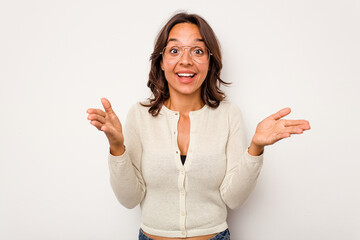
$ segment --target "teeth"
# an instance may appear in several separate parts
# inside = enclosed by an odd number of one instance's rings
[[[178,76],[183,77],[192,77],[196,74],[182,73],[178,73]]]

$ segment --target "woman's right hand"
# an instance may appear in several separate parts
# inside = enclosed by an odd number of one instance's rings
[[[110,103],[106,98],[102,98],[101,101],[105,111],[98,109],[88,108],[87,113],[89,114],[87,118],[93,126],[95,126],[98,130],[103,131],[108,139],[110,146],[110,153],[115,156],[118,156],[123,154],[125,150],[124,143],[124,138],[122,130],[122,126],[120,121],[113,110]]]

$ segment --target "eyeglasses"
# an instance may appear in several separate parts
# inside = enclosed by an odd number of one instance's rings
[[[194,61],[200,64],[206,63],[209,61],[210,57],[212,54],[208,48],[199,46],[166,46],[161,53],[163,57],[163,61],[172,64],[178,62],[183,55],[185,51],[185,49],[188,49],[189,55]]]

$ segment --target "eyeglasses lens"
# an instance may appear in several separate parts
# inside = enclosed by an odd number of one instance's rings
[[[184,46],[168,46],[164,48],[163,53],[162,51],[164,61],[168,62],[169,63],[176,63],[185,54],[185,49],[188,49],[188,53],[191,58],[196,62],[202,64],[202,63],[206,63],[209,61],[209,57],[210,55],[209,51],[206,47],[194,46],[182,47]]]

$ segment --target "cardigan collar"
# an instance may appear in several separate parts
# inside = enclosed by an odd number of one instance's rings
[[[163,112],[167,114],[174,115],[179,115],[179,112],[178,111],[174,111],[168,108],[163,104],[162,109],[161,107],[161,112]],[[205,104],[202,108],[198,110],[192,111],[189,112],[189,116],[201,113],[202,112],[209,108],[207,104]]]

